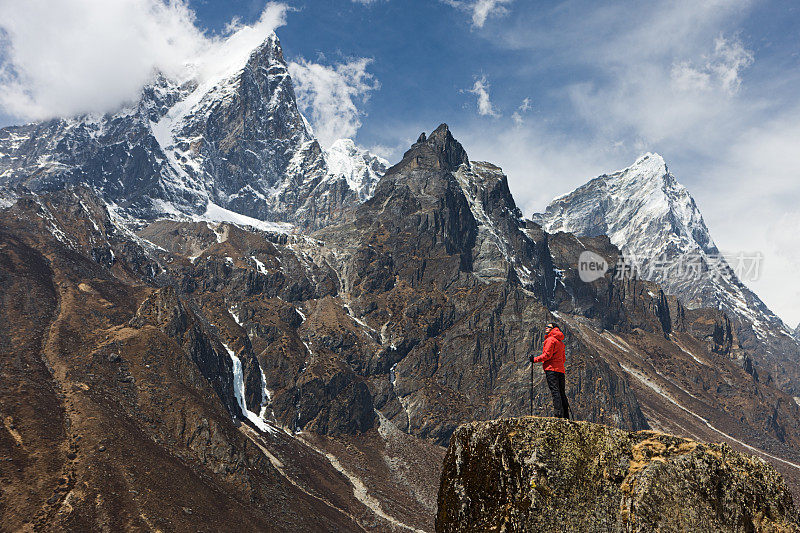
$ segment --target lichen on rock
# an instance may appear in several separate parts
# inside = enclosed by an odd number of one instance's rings
[[[781,476],[762,459],[734,451],[727,444],[708,444],[652,431],[629,432],[586,422],[572,422],[558,419],[529,417],[465,424],[453,434],[442,471],[436,526],[437,533],[475,532],[594,531],[636,532],[659,531],[800,531],[797,510]]]

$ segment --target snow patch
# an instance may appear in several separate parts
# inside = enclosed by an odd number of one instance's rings
[[[228,229],[221,223],[214,224],[206,223],[206,225],[209,229],[215,233],[217,243],[220,244],[226,242],[228,238]]]
[[[251,258],[254,262],[256,266],[258,272],[266,275],[268,272],[266,268],[264,263],[259,260],[254,256],[251,256]]]
[[[372,337],[371,333],[372,334],[378,333],[362,319],[355,316],[352,310],[348,304],[343,304],[343,307],[346,311],[349,317],[357,324],[369,334],[368,336]]]
[[[628,347],[624,346],[615,340],[614,336],[606,331],[604,331],[602,335],[603,338],[615,346],[624,351],[629,353],[632,351]]]
[[[373,194],[378,181],[389,166],[388,161],[365,150],[357,148],[352,139],[341,139],[334,142],[329,149],[322,151],[329,170],[329,175],[333,178],[343,177],[346,181],[351,190],[355,192],[361,201],[369,199]]]
[[[676,336],[670,334],[670,340],[677,346],[685,353],[693,358],[697,362],[702,365],[709,366],[705,362],[698,358],[694,353],[689,350],[680,342]]]
[[[217,205],[212,202],[208,202],[204,215],[194,217],[196,221],[205,221],[226,222],[242,226],[248,226],[263,231],[277,233],[288,233],[295,228],[293,225],[288,223],[270,222],[264,221],[234,212]]]

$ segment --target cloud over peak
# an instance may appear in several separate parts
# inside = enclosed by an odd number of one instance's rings
[[[83,113],[112,111],[137,97],[142,87],[159,71],[172,78],[212,75],[231,60],[231,54],[239,55],[249,52],[285,21],[286,5],[271,3],[266,5],[259,19],[251,25],[244,25],[235,20],[230,22],[224,35],[210,36],[197,27],[194,13],[185,0],[74,0],[70,2],[51,2],[44,0],[27,0],[23,2],[0,2],[0,47],[0,105],[4,112],[19,119],[37,120]]]
[[[516,111],[512,115],[512,119],[517,126],[522,126],[524,123],[523,114],[528,112],[532,107],[531,100],[529,97],[525,97],[522,102],[518,107]]]
[[[357,58],[329,66],[301,59],[290,63],[289,68],[295,87],[298,103],[303,113],[307,115],[313,126],[315,135],[325,147],[329,147],[336,139],[353,137],[361,125],[362,113],[357,106],[367,101],[371,92],[379,88],[381,84],[366,70],[372,61],[368,58]]]

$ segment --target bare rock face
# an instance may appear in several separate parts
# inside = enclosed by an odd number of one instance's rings
[[[438,500],[437,532],[497,531],[518,532],[554,530],[575,531],[714,531],[799,531],[798,515],[782,477],[763,460],[733,451],[728,445],[707,444],[652,431],[629,432],[591,423],[544,418],[524,418],[471,423],[460,427],[453,435],[445,460]]]
[[[352,221],[315,232],[314,237],[340,249],[335,259],[340,282],[339,298],[349,311],[341,327],[359,326],[354,336],[340,336],[331,322],[321,324],[312,319],[303,328],[369,380],[374,407],[401,430],[445,446],[455,428],[466,420],[518,416],[533,407],[540,414],[550,413],[550,399],[539,370],[531,403],[529,397],[529,355],[537,325],[553,320],[547,307],[555,289],[555,273],[546,237],[529,233],[499,167],[471,160],[444,123],[427,136],[423,135],[380,180],[372,198],[357,208]],[[648,428],[634,397],[627,392],[627,386],[604,360],[591,357],[591,348],[569,339],[572,407],[583,416],[632,429]]]

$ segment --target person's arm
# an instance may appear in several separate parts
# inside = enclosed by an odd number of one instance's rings
[[[555,354],[555,341],[551,338],[547,338],[544,343],[542,354],[538,356],[536,356],[533,360],[534,363],[538,363],[545,362],[552,358]]]

